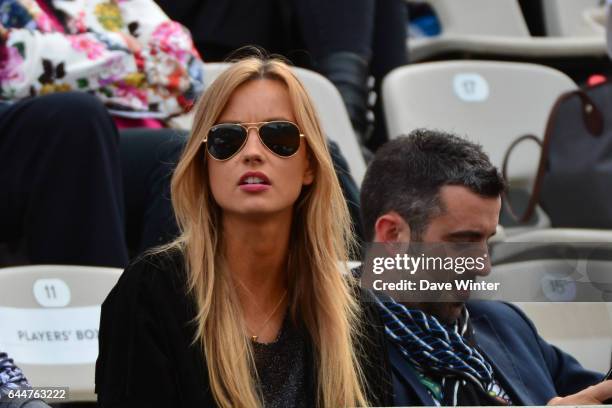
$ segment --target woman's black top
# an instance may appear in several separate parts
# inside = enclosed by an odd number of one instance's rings
[[[104,408],[117,407],[216,407],[210,388],[205,357],[199,343],[193,343],[195,332],[194,318],[196,313],[194,301],[186,293],[186,274],[182,255],[176,251],[167,253],[146,256],[138,259],[127,268],[103,304],[99,335],[99,354],[96,366],[96,391],[99,405]],[[385,346],[384,329],[373,303],[367,301],[369,293],[356,289],[356,296],[364,311],[363,315],[364,333],[357,345],[361,363],[368,386],[367,390],[369,401],[376,406],[392,405],[391,373]],[[306,392],[309,406],[315,399],[316,381],[311,343],[307,336],[304,342],[303,387]],[[265,393],[267,382],[261,385]]]
[[[265,344],[254,342],[253,347],[255,363],[258,377],[258,384],[264,399],[264,407],[269,408],[284,408],[288,406],[299,408],[310,408],[316,405],[306,380],[306,368],[309,363],[307,339],[307,333],[298,327],[287,314],[275,341]]]

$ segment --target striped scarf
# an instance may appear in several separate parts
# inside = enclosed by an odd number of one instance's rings
[[[437,396],[428,388],[435,400],[446,405],[458,405],[461,395],[475,395],[477,400],[469,405],[480,405],[483,401],[486,405],[509,404],[510,400],[494,378],[493,369],[478,350],[467,342],[465,337],[468,333],[469,315],[466,308],[464,318],[450,327],[440,323],[438,319],[419,310],[412,310],[390,299],[383,301],[375,296],[385,327],[387,338],[395,344],[400,352],[421,376],[441,378],[441,386]]]
[[[6,353],[0,351],[0,398],[8,394],[9,391],[24,388],[29,388],[30,385],[20,369],[14,363],[12,359],[10,359]]]

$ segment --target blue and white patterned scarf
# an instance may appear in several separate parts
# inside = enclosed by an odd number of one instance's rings
[[[452,389],[454,395],[445,395],[444,399],[457,406],[458,397],[461,387],[468,383],[490,396],[506,404],[510,403],[509,398],[495,379],[492,367],[478,350],[467,343],[465,336],[468,330],[469,316],[465,308],[465,315],[461,322],[451,326],[444,326],[438,319],[419,310],[409,309],[389,298],[383,302],[375,296],[385,327],[387,338],[394,343],[402,354],[414,367],[418,372],[430,376],[436,376],[442,379],[444,389]],[[453,381],[450,387],[445,386],[448,380]]]

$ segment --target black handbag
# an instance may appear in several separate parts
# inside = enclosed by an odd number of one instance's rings
[[[603,229],[612,229],[612,82],[605,82],[591,87],[566,92],[558,98],[550,112],[543,140],[531,135],[521,136],[512,143],[505,155],[503,165],[503,174],[507,181],[507,171],[508,161],[513,149],[519,144],[527,140],[532,140],[541,145],[541,154],[533,190],[524,212],[518,216],[513,209],[512,204],[505,196],[505,207],[515,219],[522,223],[530,219],[538,203],[549,216],[553,227]]]

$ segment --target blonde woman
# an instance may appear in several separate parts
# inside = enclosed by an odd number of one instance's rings
[[[348,276],[341,273],[340,262],[345,261],[352,241],[349,216],[311,99],[287,65],[277,60],[251,56],[234,64],[211,85],[199,102],[191,136],[173,177],[172,198],[182,234],[172,245],[132,263],[102,306],[99,356],[96,375],[97,391],[101,407],[145,406],[176,407],[322,407],[390,405],[391,387],[385,358],[384,339],[376,313]]]

